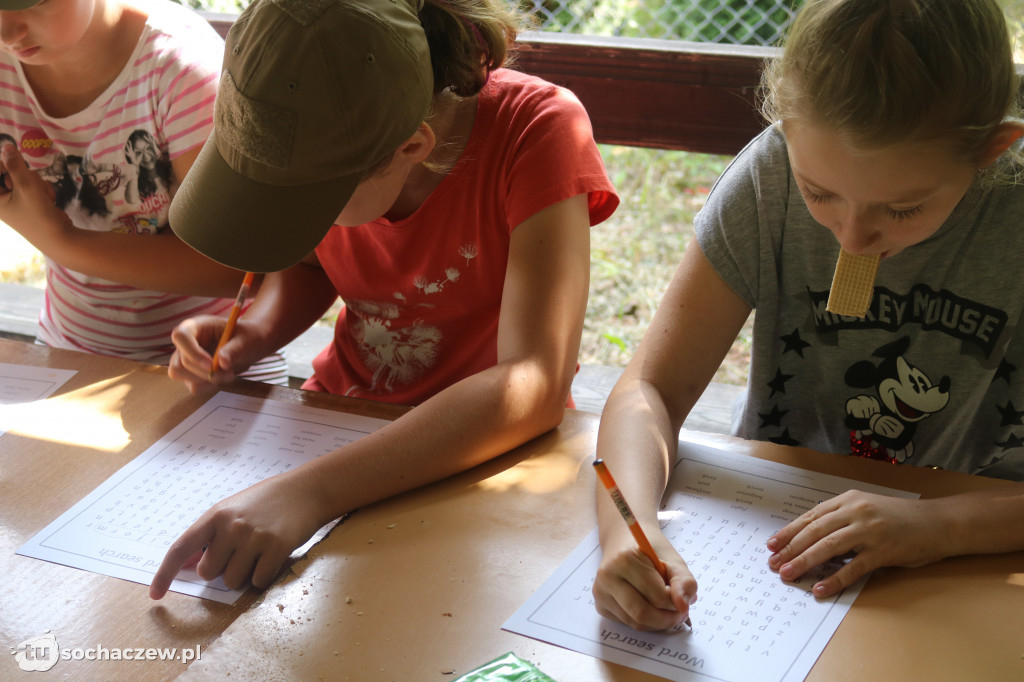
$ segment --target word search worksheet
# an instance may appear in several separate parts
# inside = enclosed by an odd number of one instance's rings
[[[149,585],[171,543],[214,503],[249,486],[339,448],[380,428],[386,421],[283,402],[220,392],[175,428],[18,549],[21,554]],[[192,570],[183,570],[171,586],[171,590],[230,604],[241,595],[241,591],[228,589],[221,580],[206,582]],[[327,532],[329,525],[293,555],[304,551]]]
[[[5,363],[0,363],[0,405],[21,405],[44,399],[51,395],[75,374],[74,370],[57,369]],[[0,423],[0,436],[8,429],[5,418]]]
[[[821,501],[851,489],[909,498],[919,495],[813,472],[681,441],[680,456],[669,483],[658,518],[665,534],[687,562],[698,581],[698,601],[690,608],[693,628],[665,633],[642,633],[598,615],[590,591],[602,556],[595,529],[523,606],[504,623],[504,629],[672,680],[787,681],[804,679],[864,585],[866,578],[829,599],[815,599],[810,590],[815,582],[839,567],[838,561],[815,568],[796,582],[783,582],[768,566],[767,540],[782,527]]]

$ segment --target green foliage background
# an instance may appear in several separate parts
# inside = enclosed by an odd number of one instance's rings
[[[174,2],[196,9],[212,12],[238,14],[248,5],[248,1],[244,0],[171,0]]]

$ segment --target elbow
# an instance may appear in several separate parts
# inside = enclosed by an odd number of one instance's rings
[[[544,404],[538,407],[536,419],[537,419],[537,434],[544,433],[558,427],[564,419],[568,394],[566,393],[564,398],[559,401],[544,401]]]
[[[521,415],[531,437],[544,433],[559,426],[563,419],[571,388],[572,376],[563,377],[544,368],[535,367],[526,371],[520,378],[528,390],[518,392],[522,399],[521,409],[515,411]]]

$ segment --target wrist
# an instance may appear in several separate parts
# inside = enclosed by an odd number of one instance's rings
[[[330,477],[323,475],[313,461],[284,474],[291,478],[291,482],[298,497],[296,504],[299,509],[304,509],[305,513],[311,524],[319,528],[351,510],[340,509],[336,502],[341,499],[330,483]]]
[[[926,517],[934,520],[933,524],[932,545],[941,556],[935,559],[966,554],[975,553],[977,548],[971,547],[977,537],[977,529],[972,527],[969,510],[963,509],[957,496],[923,500]]]
[[[237,323],[239,329],[245,329],[245,340],[244,355],[249,365],[279,350],[280,346],[274,346],[273,341],[268,334],[268,326],[257,319],[247,319],[244,313]]]

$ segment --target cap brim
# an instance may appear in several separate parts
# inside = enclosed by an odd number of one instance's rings
[[[39,3],[42,0],[0,0],[0,11],[14,11],[27,9]]]
[[[353,193],[360,179],[358,175],[338,177],[316,183],[292,186],[271,185],[250,180],[233,171],[217,150],[215,130],[202,149],[174,197],[170,209],[169,220],[172,230],[185,242],[208,257],[230,267],[249,272],[270,272],[285,269],[297,263],[310,253],[323,238]]]

